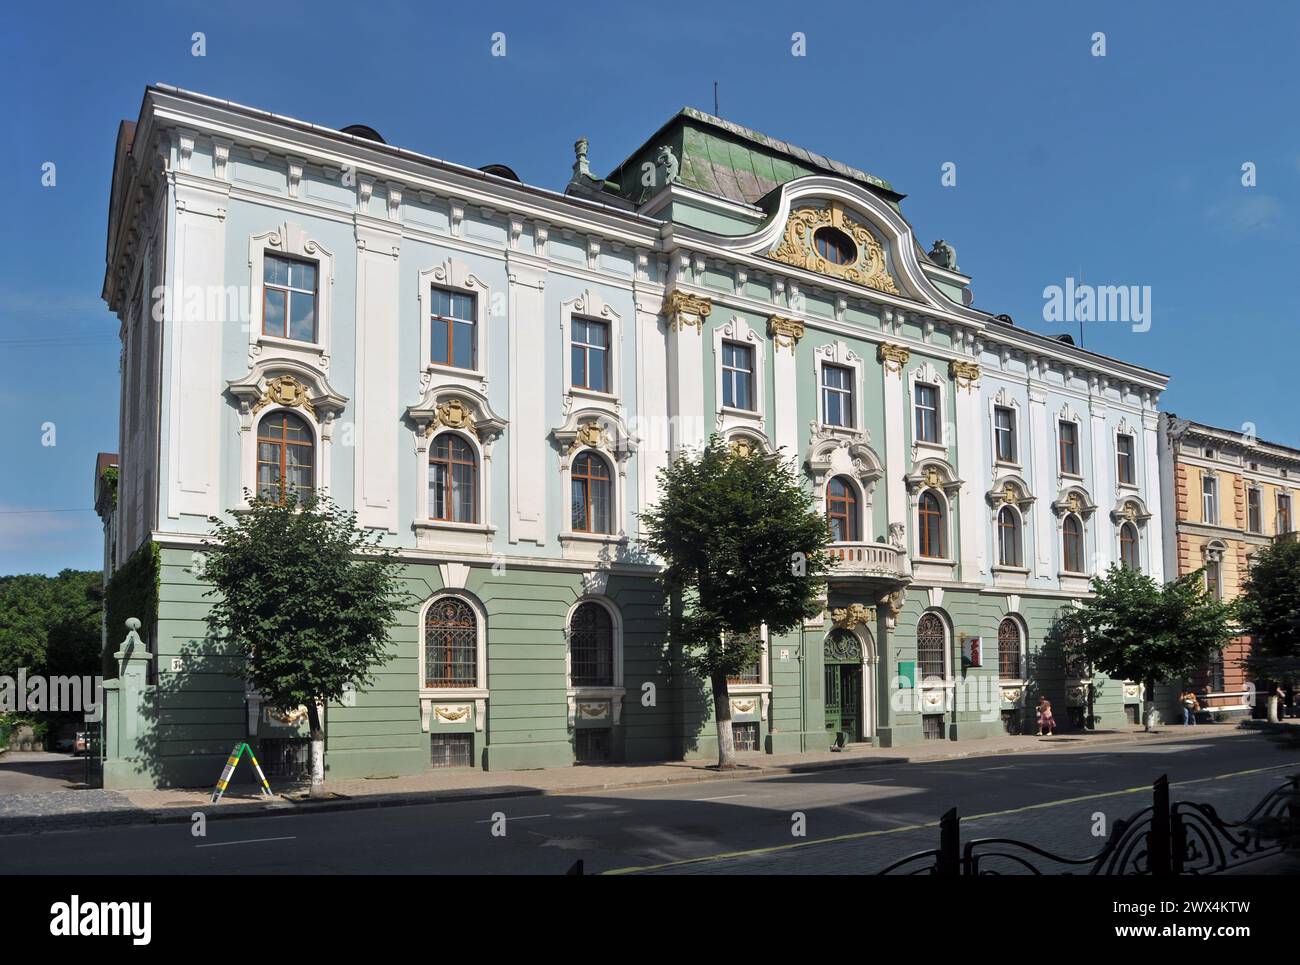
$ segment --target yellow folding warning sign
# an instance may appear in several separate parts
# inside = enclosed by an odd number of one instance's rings
[[[250,746],[245,742],[240,742],[232,751],[214,790],[211,800],[213,804],[218,802],[226,789],[237,765],[242,756],[246,751],[261,783],[263,797],[273,797],[266,778],[262,771]]]

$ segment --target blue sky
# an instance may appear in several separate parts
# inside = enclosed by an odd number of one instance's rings
[[[593,169],[605,174],[684,104],[712,110],[712,82],[720,82],[722,116],[878,174],[908,196],[902,206],[924,244],[946,238],[973,279],[976,305],[1046,332],[1078,327],[1043,322],[1043,289],[1072,277],[1094,284],[1151,286],[1152,327],[1145,333],[1117,321],[1088,325],[1084,346],[1173,375],[1162,405],[1179,414],[1231,428],[1252,422],[1262,438],[1300,446],[1294,387],[1298,343],[1295,271],[1300,170],[1294,62],[1300,15],[1293,3],[1255,3],[1246,14],[1216,3],[929,2],[925,4],[653,3],[610,5],[277,2],[240,4],[168,2],[15,5],[0,41],[0,99],[8,130],[0,168],[9,187],[0,237],[0,574],[99,566],[101,530],[90,508],[94,453],[117,448],[117,323],[100,300],[108,190],[116,125],[137,115],[146,83],[164,82],[328,125],[371,124],[391,143],[470,165],[506,162],[530,183],[560,189],[568,178],[574,139],[589,137]],[[56,187],[40,185],[45,161],[57,164]],[[206,34],[206,57],[191,56],[193,32]],[[490,56],[495,31],[506,34],[506,57]],[[941,185],[943,163],[956,164],[957,186]],[[1106,57],[1092,57],[1092,35],[1106,34]],[[806,57],[791,56],[794,32],[806,36]],[[1257,186],[1240,183],[1246,162],[1256,165]]]

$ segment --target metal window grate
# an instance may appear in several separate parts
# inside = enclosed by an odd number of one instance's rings
[[[578,763],[593,763],[609,761],[610,756],[610,730],[606,728],[582,728],[575,731],[575,756]]]
[[[759,722],[732,722],[735,751],[759,751]]]
[[[589,602],[580,605],[574,612],[570,621],[571,676],[573,686],[611,686],[613,682],[613,625],[609,611],[599,603]]]
[[[944,740],[944,716],[941,714],[927,714],[922,716],[923,737],[927,740]]]
[[[257,759],[267,777],[291,780],[306,780],[310,778],[310,738],[263,738],[258,742]]]
[[[473,767],[473,734],[432,734],[431,739],[431,767],[438,768]]]
[[[926,613],[919,620],[917,626],[917,660],[922,679],[945,678],[945,655],[947,640],[946,629],[941,619],[933,613]]]
[[[1139,723],[1139,706],[1135,704],[1125,704],[1125,713],[1127,721],[1130,725],[1135,725]]]
[[[477,620],[471,607],[463,601],[452,597],[447,597],[436,602],[430,607],[426,618],[425,639],[425,686],[429,688],[477,686],[477,653],[478,635]]]

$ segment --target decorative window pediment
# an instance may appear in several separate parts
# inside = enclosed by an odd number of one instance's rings
[[[767,256],[773,260],[807,270],[834,277],[890,294],[901,294],[889,270],[884,247],[872,230],[848,214],[839,202],[832,201],[828,205],[799,207],[791,212],[779,243]]]
[[[1111,521],[1118,525],[1126,522],[1130,522],[1140,526],[1145,524],[1152,515],[1141,498],[1136,495],[1128,495],[1118,501],[1110,513]]]
[[[940,489],[950,498],[955,497],[959,492],[963,482],[957,475],[955,469],[945,460],[931,457],[922,461],[914,472],[904,478],[909,491],[914,497],[923,489]]]
[[[490,450],[491,445],[504,430],[508,423],[493,411],[486,397],[476,390],[462,384],[432,386],[426,390],[420,402],[407,408],[406,417],[415,425],[417,436],[427,437],[444,428],[460,431],[472,436],[486,449]]]
[[[1036,497],[1032,495],[1026,482],[1019,475],[1007,475],[999,478],[991,489],[985,494],[990,506],[996,509],[1004,505],[1012,505],[1025,512],[1036,501]]]
[[[1057,498],[1052,504],[1051,508],[1058,517],[1070,514],[1076,514],[1083,518],[1091,516],[1097,508],[1085,489],[1079,486],[1068,486],[1060,491]]]

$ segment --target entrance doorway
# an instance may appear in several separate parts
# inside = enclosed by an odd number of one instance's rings
[[[873,730],[870,703],[870,691],[866,684],[866,667],[870,665],[864,658],[863,641],[849,629],[834,629],[827,637],[824,646],[824,704],[826,733],[831,746],[870,739]]]

